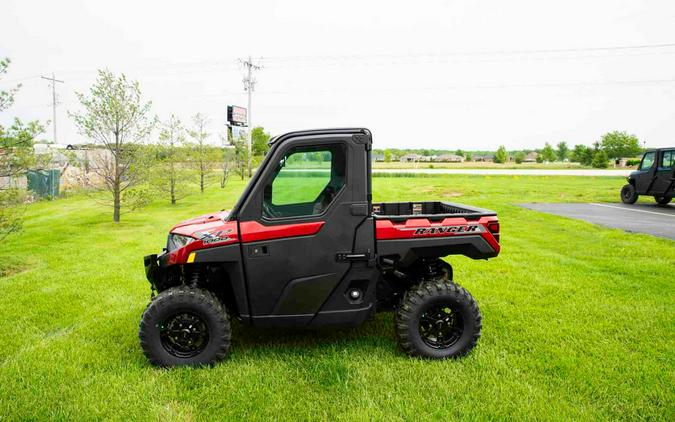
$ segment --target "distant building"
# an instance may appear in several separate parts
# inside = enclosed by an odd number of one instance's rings
[[[462,156],[454,154],[445,154],[435,157],[434,161],[439,162],[445,162],[460,163],[465,161],[465,158]]]
[[[422,161],[423,156],[420,155],[415,153],[404,154],[400,159],[400,162],[406,163],[407,162],[417,162]]]
[[[477,155],[473,156],[473,161],[478,162],[493,162],[494,160],[494,155],[492,154],[488,154],[486,155]]]
[[[372,161],[379,162],[383,162],[384,160],[384,154],[372,154]]]
[[[527,154],[523,160],[523,162],[527,162],[531,163],[532,162],[536,162],[538,154],[537,152],[531,152]]]

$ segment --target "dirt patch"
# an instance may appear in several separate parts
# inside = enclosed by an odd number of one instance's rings
[[[0,258],[0,278],[7,277],[24,271],[29,267],[26,263],[22,262],[11,261]]]

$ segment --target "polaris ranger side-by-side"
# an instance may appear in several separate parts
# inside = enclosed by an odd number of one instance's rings
[[[646,151],[637,170],[631,173],[627,179],[628,183],[621,188],[621,199],[624,204],[634,204],[638,199],[640,195],[646,195],[653,196],[658,205],[667,205],[672,199],[675,194],[675,147],[650,150]]]
[[[481,333],[481,314],[472,296],[453,281],[453,269],[439,258],[456,253],[480,260],[495,257],[500,251],[498,218],[492,211],[444,202],[371,203],[371,133],[365,129],[330,129],[289,133],[272,139],[267,156],[230,212],[218,212],[182,222],[171,229],[165,250],[159,255],[145,256],[145,268],[154,296],[142,316],[139,333],[143,350],[151,363],[162,366],[210,364],[227,356],[231,340],[230,318],[252,326],[320,327],[359,325],[377,311],[395,311],[395,329],[401,348],[410,355],[431,358],[459,357],[473,349]]]

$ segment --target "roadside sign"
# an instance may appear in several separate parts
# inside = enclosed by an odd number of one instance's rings
[[[247,126],[247,109],[242,107],[236,106],[227,106],[227,119],[230,125],[235,126]]]

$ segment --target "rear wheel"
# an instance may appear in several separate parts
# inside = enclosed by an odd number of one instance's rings
[[[672,198],[672,196],[655,196],[655,201],[660,205],[666,205],[671,202]]]
[[[151,363],[158,366],[168,366],[185,365],[194,366],[212,364],[226,357],[230,346],[231,332],[228,314],[222,304],[213,294],[206,290],[181,286],[172,288],[162,292],[150,303],[143,314],[139,329],[140,342],[144,353]]]
[[[625,184],[621,190],[621,199],[624,204],[633,204],[637,201],[638,197],[635,188],[632,184]]]
[[[438,359],[459,357],[465,355],[474,348],[481,334],[482,320],[477,304],[470,294],[460,286],[442,279],[424,281],[406,293],[396,314],[396,330],[400,345],[405,352],[412,356]]]

